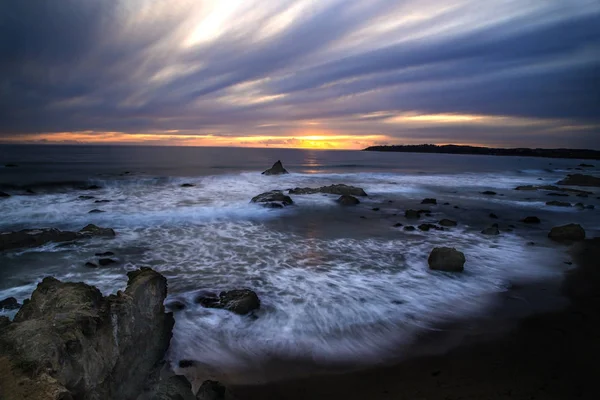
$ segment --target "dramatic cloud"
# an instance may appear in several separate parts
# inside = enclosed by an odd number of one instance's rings
[[[306,147],[361,147],[374,143],[470,143],[502,146],[579,147],[600,148],[600,3],[596,0],[418,0],[282,0],[278,1],[238,0],[62,0],[2,1],[0,13],[0,141],[93,142],[152,143]]]

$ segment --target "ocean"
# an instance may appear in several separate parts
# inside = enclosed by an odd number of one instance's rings
[[[585,160],[463,155],[276,149],[122,146],[0,145],[0,190],[12,195],[0,200],[0,232],[45,226],[77,231],[90,223],[115,229],[117,236],[0,253],[0,299],[12,296],[23,302],[44,276],[96,285],[106,295],[126,287],[126,272],[147,265],[168,277],[169,290],[167,304],[178,299],[187,306],[175,314],[174,335],[168,357],[175,365],[181,359],[196,360],[217,375],[221,372],[256,369],[273,358],[307,358],[316,363],[338,362],[358,365],[381,362],[408,347],[420,333],[456,319],[485,315],[493,305],[495,296],[513,285],[547,279],[559,280],[571,266],[566,247],[551,242],[546,236],[551,227],[573,222],[583,225],[589,237],[600,235],[599,190],[588,197],[552,197],[545,191],[515,191],[518,185],[555,184]],[[321,186],[339,183],[361,187],[370,195],[355,207],[340,207],[332,194],[291,195],[296,205],[271,210],[249,202],[252,197],[270,190]],[[194,300],[200,293],[248,287],[259,295],[262,307],[252,316],[240,316],[224,310],[202,308]],[[466,254],[465,272],[457,274],[429,271],[426,258],[435,246],[455,247]],[[416,225],[447,218],[457,221],[459,226],[442,230],[408,232],[393,224]],[[114,251],[116,264],[93,269],[84,266],[87,261],[97,262],[96,252]],[[279,159],[291,174],[279,176],[260,175]],[[557,200],[594,205],[595,209],[547,206],[545,201]],[[432,213],[416,222],[404,218],[405,209],[428,209]],[[483,236],[480,230],[498,222],[501,235]],[[526,216],[538,216],[542,223],[533,225],[520,222]],[[437,205],[421,205],[423,198],[437,198]],[[598,166],[585,172],[600,177]],[[92,208],[105,212],[90,215]],[[14,310],[0,312],[13,317]],[[490,189],[497,195],[481,194]],[[81,200],[82,194],[95,197]],[[2,167],[11,162],[18,167]],[[100,189],[85,189],[94,184]]]

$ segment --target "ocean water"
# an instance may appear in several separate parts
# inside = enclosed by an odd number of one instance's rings
[[[381,361],[408,346],[418,333],[455,319],[486,314],[496,295],[515,283],[560,278],[569,267],[567,249],[546,239],[550,227],[571,222],[581,223],[590,237],[600,234],[599,191],[588,197],[553,197],[542,191],[513,191],[517,185],[554,184],[584,161],[512,157],[267,149],[98,146],[0,146],[0,189],[13,196],[0,199],[0,231],[44,227],[77,230],[89,223],[116,229],[117,236],[0,253],[0,299],[10,296],[25,300],[44,276],[52,275],[62,280],[88,282],[109,294],[125,288],[127,271],[147,265],[167,276],[170,290],[167,303],[176,300],[186,303],[186,309],[175,312],[176,325],[168,359],[175,364],[182,359],[193,359],[217,376],[221,372],[255,369],[272,357],[302,357],[318,362],[372,363]],[[370,195],[355,207],[339,207],[333,195],[291,195],[296,205],[280,209],[267,209],[249,202],[252,197],[268,190],[329,185],[338,183],[360,186]],[[263,305],[253,316],[239,316],[223,310],[201,308],[194,300],[200,293],[247,287],[257,292]],[[429,271],[426,258],[435,246],[452,246],[466,253],[465,273],[457,274]],[[458,221],[458,226],[443,231],[409,232],[392,226],[398,222],[407,225],[436,222],[445,217]],[[96,252],[113,251],[118,264],[92,269],[83,266],[88,261],[97,262]],[[260,173],[281,158],[290,175],[265,177]],[[595,205],[596,210],[545,206],[550,199]],[[404,219],[405,209],[430,209],[432,215],[415,222]],[[481,229],[498,222],[502,233],[494,238],[480,234]],[[541,218],[541,225],[526,225],[519,221],[530,214]],[[435,197],[439,205],[420,205],[422,198]],[[600,175],[600,168],[586,168],[588,174]],[[486,189],[499,193],[495,196],[482,195]],[[102,209],[105,213],[89,214],[91,209]],[[81,200],[80,195],[92,195],[95,199]],[[16,168],[1,167],[7,163],[19,164]],[[488,217],[491,211],[499,216],[498,221]],[[90,185],[101,186],[96,190],[84,189]],[[183,182],[195,185],[184,189]]]

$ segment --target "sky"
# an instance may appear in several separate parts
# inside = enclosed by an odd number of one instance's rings
[[[0,143],[75,143],[324,148],[357,149],[380,144],[452,143],[502,147],[563,147],[600,149],[600,0],[93,0],[15,0],[0,2]]]

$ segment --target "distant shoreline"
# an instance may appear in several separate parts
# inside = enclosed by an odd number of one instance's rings
[[[494,148],[458,145],[441,145],[424,144],[422,145],[406,145],[372,146],[366,148],[362,151],[398,152],[409,153],[451,154],[490,155],[505,156],[539,157],[546,158],[581,159],[600,160],[600,151],[583,149],[544,149],[538,148],[534,149],[528,148]]]

